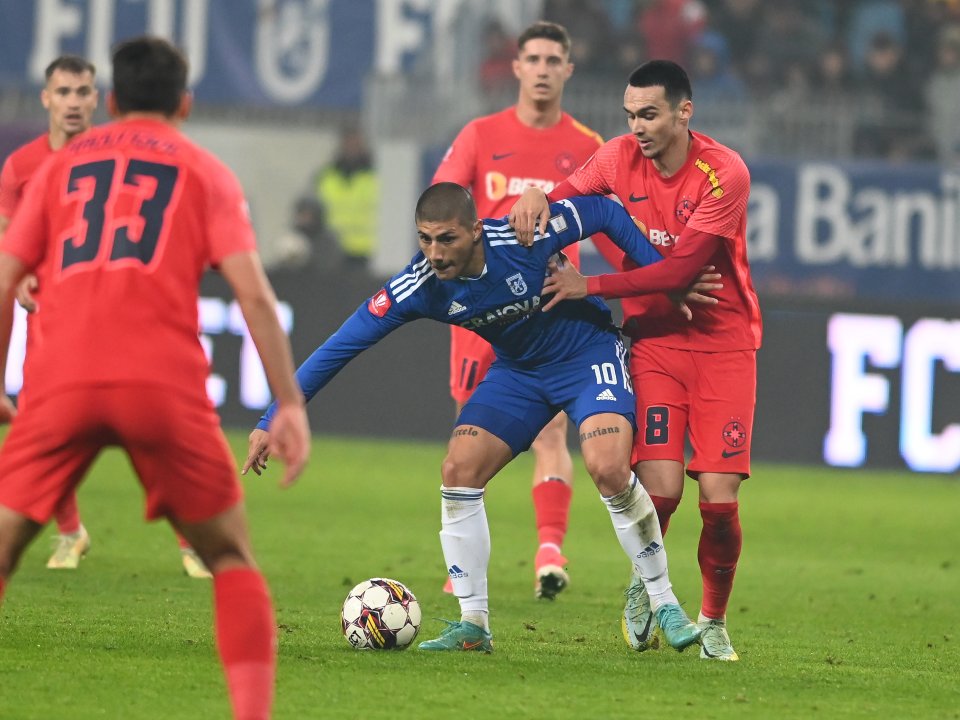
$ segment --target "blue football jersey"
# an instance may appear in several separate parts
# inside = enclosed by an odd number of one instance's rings
[[[539,311],[544,302],[541,293],[549,262],[566,246],[603,231],[641,267],[662,259],[621,205],[604,197],[574,197],[551,204],[551,217],[545,230],[536,234],[532,248],[520,245],[506,218],[483,220],[485,268],[479,277],[440,281],[422,252],[351,316],[298,368],[297,379],[308,401],[354,357],[405,323],[422,318],[458,325],[479,334],[492,345],[499,363],[529,368],[569,359],[597,341],[598,335],[616,332],[609,307],[597,296],[563,302],[548,312]],[[257,427],[266,429],[276,407],[272,404]]]

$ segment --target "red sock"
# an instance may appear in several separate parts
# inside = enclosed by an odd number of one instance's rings
[[[76,493],[75,491],[71,491],[63,498],[55,510],[55,517],[58,528],[59,534],[72,534],[78,532],[80,528],[80,519]]]
[[[276,660],[276,627],[272,603],[266,583],[259,571],[249,568],[237,568],[217,573],[214,577],[214,590],[217,645],[225,673],[234,716],[238,720],[267,720],[270,716],[274,691]]]
[[[736,569],[742,546],[742,534],[738,513],[738,503],[701,503],[700,508],[703,524],[698,551],[698,556],[703,582],[703,595],[701,611],[707,618],[718,619],[724,618],[731,593]]]
[[[568,527],[568,518],[572,495],[572,487],[565,482],[558,480],[549,480],[536,484],[532,490],[539,544],[552,543],[561,549]]]
[[[680,498],[670,498],[661,496],[651,495],[650,496],[658,515],[658,519],[660,524],[661,534],[665,536],[673,513],[675,512],[680,502]]]
[[[2,604],[4,593],[6,581],[3,577],[0,577],[0,604]]]

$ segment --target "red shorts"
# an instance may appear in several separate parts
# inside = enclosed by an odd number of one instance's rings
[[[457,326],[451,326],[450,381],[451,397],[460,404],[465,403],[483,378],[495,358],[492,346],[477,334]]]
[[[230,508],[243,498],[234,458],[220,427],[218,415],[207,398],[157,385],[102,385],[66,389],[44,396],[31,396],[26,409],[15,417],[0,453],[0,504],[43,524],[49,521],[61,499],[75,489],[100,451],[107,446],[124,447],[146,492],[146,515],[148,519],[170,516],[186,522],[202,522]]]
[[[702,352],[669,348],[636,341],[631,348],[630,369],[637,401],[637,433],[635,437],[632,464],[646,460],[669,460],[684,461],[685,438],[689,437],[692,453],[686,472],[694,479],[702,472],[738,473],[749,477],[753,421],[756,398],[756,351]]]

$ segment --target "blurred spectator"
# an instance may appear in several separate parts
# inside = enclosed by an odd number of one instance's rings
[[[648,59],[669,59],[686,67],[689,60],[689,52],[706,25],[707,17],[707,7],[699,0],[643,0],[638,11],[636,24],[645,46]]]
[[[604,0],[545,0],[541,16],[545,20],[557,23],[567,28],[572,40],[570,59],[574,65],[578,76],[589,75],[597,75],[619,71],[617,53],[612,51],[610,39],[614,35]]]
[[[901,46],[905,41],[904,29],[905,25],[904,10],[900,0],[858,0],[850,14],[848,22],[847,44],[853,69],[858,72],[866,71],[867,57],[871,51],[871,46],[874,38],[882,34],[890,37]]]
[[[370,152],[362,131],[353,123],[342,126],[337,152],[332,162],[317,172],[309,192],[295,203],[290,233],[277,241],[281,257],[277,266],[290,269],[309,267],[325,272],[340,269],[366,269],[375,249],[377,228],[378,184]]]
[[[928,105],[930,109],[929,122],[930,133],[935,142],[938,160],[946,166],[956,167],[960,165],[960,26],[952,25],[944,28],[937,43],[937,66],[926,87],[925,92]]]
[[[844,44],[838,40],[834,40],[825,47],[818,58],[813,73],[813,81],[818,93],[824,101],[833,105],[849,101],[853,87],[853,78],[848,53]]]
[[[709,5],[709,26],[722,34],[727,41],[730,53],[731,63],[735,72],[744,78],[748,76],[750,60],[756,49],[759,37],[763,31],[763,24],[757,20],[761,17],[761,0],[714,0]]]
[[[728,105],[746,100],[747,95],[746,86],[731,67],[729,50],[727,42],[717,31],[705,31],[695,41],[690,52],[689,69],[693,86],[696,88],[696,102],[707,105],[720,103]]]
[[[814,66],[820,53],[827,43],[828,30],[818,22],[814,4],[801,4],[793,0],[769,0],[763,4],[762,28],[751,63],[765,64],[771,89],[782,86],[786,79],[786,72],[799,66],[810,68]]]
[[[921,121],[924,111],[923,84],[908,73],[903,47],[895,37],[884,30],[872,37],[865,59],[864,71],[858,77],[858,105],[862,114],[854,139],[854,153],[862,157],[875,157],[893,160],[916,159],[930,154],[930,144],[924,133],[924,125]]]
[[[509,34],[498,19],[490,19],[484,28],[483,43],[484,52],[479,68],[479,77],[480,87],[484,94],[497,96],[507,89],[514,91],[515,80],[512,65],[513,61],[516,57],[516,38]]]

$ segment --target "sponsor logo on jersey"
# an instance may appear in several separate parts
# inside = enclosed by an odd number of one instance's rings
[[[527,292],[528,287],[521,273],[518,273],[507,278],[506,281],[508,287],[515,296],[522,296]]]
[[[391,306],[391,300],[385,288],[374,295],[368,302],[368,311],[372,314],[379,317],[384,317]]]
[[[521,320],[538,311],[541,304],[541,299],[538,295],[528,299],[509,304],[502,307],[489,311],[482,315],[473,317],[459,324],[467,330],[493,325],[507,325]]]
[[[719,199],[723,196],[724,191],[714,169],[706,162],[699,158],[697,158],[694,165],[700,170],[707,175],[708,180],[711,185],[712,189],[711,193],[714,197]]]
[[[554,181],[538,178],[507,176],[502,173],[490,171],[485,174],[484,181],[484,190],[489,200],[497,201],[509,196],[520,196],[528,187],[537,187],[548,193],[552,191],[555,186]]]
[[[635,195],[631,192],[629,196],[629,201],[632,203],[638,203],[644,201],[648,199],[648,195],[638,196]]]
[[[491,156],[493,161],[498,161],[509,157],[515,154],[514,152],[508,152],[504,153],[495,153]]]
[[[669,247],[675,245],[678,236],[661,229],[651,228],[647,234],[648,239],[650,243],[656,246]]]
[[[450,316],[463,312],[467,310],[466,306],[462,305],[458,301],[454,300],[451,304],[448,310],[448,316]]]

